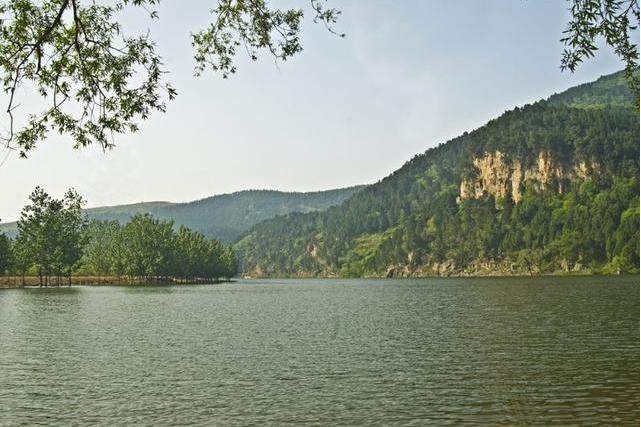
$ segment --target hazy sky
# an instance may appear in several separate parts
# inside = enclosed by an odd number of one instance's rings
[[[337,28],[348,35],[343,39],[330,35],[320,25],[305,25],[303,39],[304,53],[278,66],[266,55],[257,64],[240,57],[238,74],[227,81],[211,73],[194,79],[189,32],[204,27],[210,18],[208,11],[215,1],[187,1],[165,0],[159,8],[160,19],[150,27],[179,95],[166,111],[143,123],[140,133],[118,137],[116,149],[106,153],[96,149],[73,150],[69,138],[55,137],[42,144],[24,160],[13,154],[0,170],[0,217],[4,221],[16,220],[33,187],[39,184],[56,197],[72,186],[88,199],[88,207],[156,200],[184,201],[250,188],[308,191],[375,182],[399,167],[413,155],[481,125],[501,112],[623,68],[607,48],[573,74],[560,73],[561,33],[568,18],[566,2],[557,0],[435,1],[421,0],[329,1],[344,11]],[[149,22],[130,15],[128,20],[146,28]],[[279,4],[309,4],[303,1]]]

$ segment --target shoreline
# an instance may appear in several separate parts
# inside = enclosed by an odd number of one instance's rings
[[[553,272],[547,272],[530,274],[521,272],[517,273],[492,272],[488,273],[464,273],[416,275],[400,275],[396,276],[374,275],[367,275],[352,277],[342,277],[339,275],[262,275],[253,276],[249,275],[240,276],[240,279],[246,280],[269,279],[329,279],[336,280],[359,279],[370,279],[379,280],[390,279],[430,279],[459,278],[526,278],[549,277],[609,277],[640,276],[640,272],[630,272],[618,274],[587,271],[555,271]]]
[[[185,281],[170,281],[150,282],[137,280],[129,282],[121,280],[117,281],[104,280],[100,282],[96,281],[78,280],[79,278],[72,277],[71,287],[67,283],[58,285],[54,284],[42,286],[35,282],[38,278],[37,276],[26,276],[24,286],[18,277],[18,283],[13,283],[13,276],[0,277],[0,289],[51,289],[75,287],[168,287],[190,285],[218,285],[226,283],[236,283],[243,280],[311,280],[315,279],[322,280],[390,280],[433,279],[497,279],[520,278],[530,279],[543,278],[600,277],[641,277],[639,273],[610,274],[583,272],[548,272],[531,275],[527,274],[465,274],[414,276],[393,277],[375,276],[351,277],[327,276],[314,276],[310,275],[300,276],[261,276],[251,277],[245,276],[232,279]],[[88,279],[87,275],[81,278]]]
[[[123,277],[109,276],[72,276],[70,285],[65,277],[60,284],[52,283],[40,286],[39,280],[39,276],[25,276],[23,281],[22,276],[0,276],[0,289],[41,288],[65,288],[83,286],[99,287],[103,286],[134,287],[160,287],[171,286],[194,285],[216,285],[226,283],[232,283],[236,280],[228,279],[202,279],[186,280],[170,279],[154,280],[150,281],[137,278],[133,279],[128,279]]]

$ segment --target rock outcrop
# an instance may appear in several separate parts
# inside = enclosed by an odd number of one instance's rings
[[[522,198],[523,189],[526,182],[530,182],[539,190],[550,190],[562,193],[569,182],[577,180],[584,180],[590,175],[590,169],[584,161],[569,167],[565,166],[555,160],[549,152],[539,152],[536,161],[533,165],[526,167],[518,160],[508,160],[503,153],[497,151],[493,153],[486,153],[483,157],[474,159],[473,162],[475,169],[471,177],[466,178],[461,181],[459,195],[461,200],[473,198],[480,198],[487,194],[498,198],[504,198],[509,194],[514,202],[518,203]]]

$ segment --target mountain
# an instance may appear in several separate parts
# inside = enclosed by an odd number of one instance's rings
[[[308,212],[321,211],[341,203],[364,187],[362,185],[347,188],[303,193],[266,190],[250,190],[210,197],[186,203],[152,202],[115,206],[91,208],[86,210],[89,218],[100,220],[116,220],[124,224],[132,216],[139,213],[149,213],[158,218],[174,220],[176,225],[185,225],[193,230],[201,232],[210,238],[216,238],[225,243],[232,242],[253,225],[263,220],[294,212]],[[0,233],[4,231],[11,236],[17,233],[16,222],[0,225]]]
[[[566,271],[610,273],[639,272],[639,112],[635,105],[637,101],[620,72],[568,90],[536,103],[509,111],[472,132],[467,133],[416,156],[394,173],[356,193],[344,202],[323,212],[293,213],[264,221],[252,227],[235,246],[242,271],[250,276],[408,276],[494,274],[529,274]]]

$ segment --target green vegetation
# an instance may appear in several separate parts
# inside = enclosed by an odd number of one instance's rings
[[[230,278],[236,274],[236,258],[230,247],[222,245],[217,240],[208,240],[201,234],[182,226],[176,232],[172,221],[159,220],[148,214],[136,214],[130,221],[122,225],[115,221],[91,221],[85,232],[87,242],[84,249],[83,257],[77,271],[81,274],[99,276],[113,275],[120,276],[141,277],[148,281],[161,281],[169,278],[190,281],[197,279],[215,280],[219,278]]]
[[[589,109],[600,108],[634,108],[635,95],[627,86],[626,76],[624,70],[610,75],[604,76],[593,82],[577,86],[569,89],[560,94],[556,94],[550,97],[547,101],[550,105]],[[639,79],[638,71],[635,76],[637,82]]]
[[[638,108],[639,84],[638,76],[639,68],[639,54],[636,42],[637,37],[633,36],[635,30],[639,28],[640,12],[638,0],[571,0],[570,14],[571,18],[564,32],[561,40],[565,46],[561,63],[561,70],[569,69],[573,73],[583,61],[594,57],[597,50],[598,41],[604,40],[625,65],[625,74],[632,92],[636,98]]]
[[[88,221],[81,208],[84,202],[78,194],[70,189],[61,200],[53,198],[38,186],[30,196],[31,203],[24,208],[17,226],[19,231],[14,242],[4,235],[0,235],[0,275],[6,273],[23,275],[37,273],[40,285],[61,284],[63,276],[70,285],[72,274],[125,277],[127,281],[162,282],[173,281],[210,281],[235,276],[237,268],[235,255],[231,248],[182,226],[175,231],[173,222],[156,219],[148,214],[136,214],[124,226],[115,221]]]
[[[123,9],[143,9],[151,20],[159,18],[155,7],[161,0],[116,0],[99,2],[82,0],[0,0],[3,24],[0,30],[0,74],[8,100],[6,106],[8,130],[0,139],[6,147],[19,150],[23,157],[53,131],[70,136],[77,148],[96,143],[104,149],[114,147],[113,135],[137,131],[141,122],[155,112],[165,112],[167,102],[177,95],[176,90],[165,79],[166,71],[153,39],[143,31],[138,35],[128,34],[121,22]],[[302,51],[301,30],[305,14],[302,8],[272,7],[267,0],[218,0],[210,8],[212,18],[209,25],[191,34],[197,76],[210,69],[226,78],[236,72],[235,58],[238,52],[246,53],[252,60],[257,60],[259,52],[265,52],[284,62]],[[560,68],[573,71],[585,60],[595,56],[598,40],[602,38],[625,64],[626,74],[635,94],[638,94],[638,80],[633,77],[638,70],[638,49],[631,32],[639,25],[639,0],[568,0],[570,20],[561,40],[565,47]],[[313,22],[322,24],[332,34],[343,36],[333,30],[341,12],[322,0],[310,0],[306,9]],[[40,111],[22,111],[17,108],[24,100],[34,96],[40,97],[45,107]]]
[[[19,150],[23,157],[52,131],[69,135],[77,148],[96,143],[104,149],[114,147],[113,135],[138,131],[139,123],[155,112],[165,112],[167,100],[172,100],[178,93],[167,81],[162,59],[148,31],[140,31],[140,35],[128,34],[121,22],[123,9],[141,9],[151,20],[159,18],[154,8],[160,0],[116,0],[99,2],[83,0],[0,0],[3,24],[0,28],[0,74],[4,91],[8,96],[7,114],[8,132],[0,137],[5,146]],[[217,1],[209,9],[214,16],[207,27],[191,34],[197,76],[208,69],[227,77],[236,71],[234,60],[237,51],[246,52],[255,61],[259,51],[264,51],[283,61],[300,52],[302,47],[299,35],[304,13],[300,8],[273,8],[264,0]],[[327,6],[323,0],[310,0],[308,8],[315,23],[322,23],[330,32],[340,12]],[[33,89],[32,96],[40,96],[45,106],[42,111],[30,111],[14,123],[23,95]]]
[[[104,221],[117,221],[122,224],[128,222],[135,214],[150,214],[157,218],[174,221],[176,229],[181,225],[204,234],[205,236],[228,244],[236,240],[247,230],[260,221],[293,212],[307,212],[325,210],[340,203],[365,186],[355,186],[347,188],[304,193],[263,190],[252,190],[214,196],[186,203],[152,202],[118,206],[93,208],[85,210],[89,219]],[[0,233],[5,232],[9,237],[17,236],[17,223],[0,224]]]
[[[84,202],[80,196],[73,190],[69,190],[61,200],[50,197],[41,187],[36,187],[30,197],[31,204],[24,207],[18,225],[19,232],[9,258],[13,261],[9,269],[16,268],[24,276],[27,269],[33,269],[37,273],[41,285],[49,283],[51,275],[59,285],[62,277],[69,277],[69,282],[74,267],[80,258],[82,251],[82,232],[86,221],[81,211],[81,207]]]
[[[583,85],[543,101],[507,112],[484,126],[415,157],[385,179],[360,191],[340,205],[321,212],[288,214],[256,225],[235,245],[242,270],[248,274],[274,276],[362,276],[503,273],[526,274],[566,271],[614,273],[635,272],[639,269],[639,112],[630,106],[635,100],[626,83],[618,74],[603,78],[593,84]],[[481,193],[463,194],[462,185],[466,183]],[[494,160],[483,166],[480,160],[494,154]],[[597,93],[599,108],[588,108],[587,102],[597,102]],[[625,107],[617,107],[623,98],[628,101]]]
[[[0,234],[0,272],[4,272],[10,269],[12,263],[11,240],[4,235],[5,234]]]

